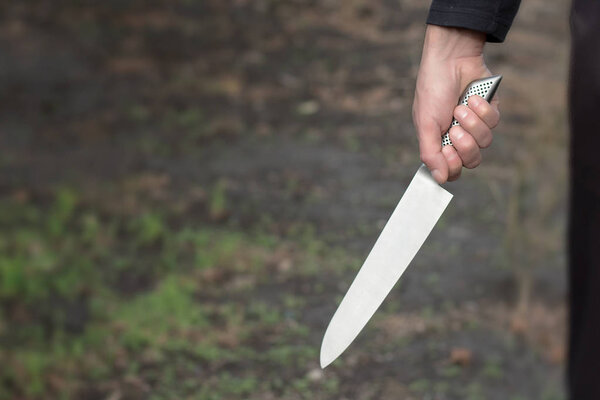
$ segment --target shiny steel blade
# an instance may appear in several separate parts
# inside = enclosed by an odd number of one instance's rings
[[[399,202],[330,322],[323,339],[320,356],[320,364],[323,369],[336,359],[353,341],[379,307],[407,267],[432,230],[453,196],[439,185],[431,176],[426,166],[422,165],[418,170],[403,196]]]

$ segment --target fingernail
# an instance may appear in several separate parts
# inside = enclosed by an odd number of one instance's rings
[[[464,133],[465,132],[461,129],[455,129],[453,133],[454,140],[458,141],[459,140],[463,137]]]
[[[436,169],[434,169],[431,173],[433,178],[439,183],[442,183],[442,175],[440,171]]]
[[[459,118],[461,119],[465,119],[468,115],[468,111],[466,109],[462,108],[460,108],[457,114],[458,114]]]

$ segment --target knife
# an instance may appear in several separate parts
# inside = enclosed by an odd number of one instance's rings
[[[453,195],[440,186],[433,178],[425,165],[421,165],[392,214],[332,318],[323,337],[320,355],[320,364],[323,369],[340,356],[359,334],[404,272],[430,233],[451,200]],[[467,105],[468,98],[473,95],[478,95],[490,102],[502,78],[501,74],[471,82],[460,97],[458,104]],[[442,146],[452,145],[448,130],[442,137]],[[454,118],[450,127],[460,125]]]

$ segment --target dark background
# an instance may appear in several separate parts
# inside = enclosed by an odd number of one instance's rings
[[[487,46],[489,69],[505,76],[499,92],[503,118],[482,165],[446,187],[456,196],[425,245],[371,323],[341,358],[323,372],[317,364],[322,334],[337,305],[420,162],[410,115],[428,2],[413,0],[62,1],[4,1],[0,7],[0,399],[359,399],[537,399],[562,400],[565,321],[564,249],[566,173],[565,93],[568,46],[567,2],[526,0],[504,45]]]

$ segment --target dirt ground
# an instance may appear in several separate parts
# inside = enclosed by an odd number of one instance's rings
[[[174,1],[39,1],[0,4],[0,187],[2,198],[0,256],[0,398],[163,399],[543,399],[563,399],[563,370],[565,354],[565,230],[567,126],[565,104],[568,58],[568,2],[525,0],[505,44],[487,46],[488,67],[504,76],[500,90],[502,121],[481,166],[446,187],[455,197],[432,234],[371,323],[339,360],[322,372],[318,366],[318,352],[326,324],[420,162],[411,117],[411,105],[428,4],[416,0]]]

